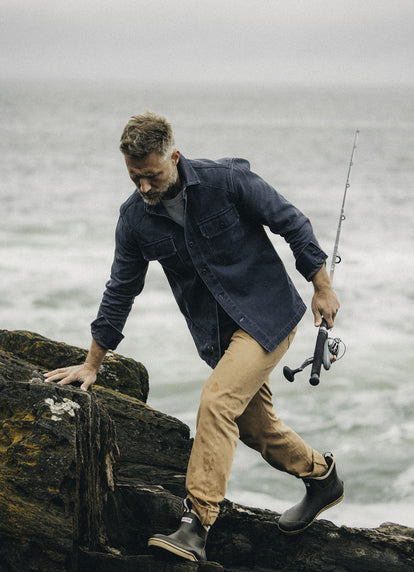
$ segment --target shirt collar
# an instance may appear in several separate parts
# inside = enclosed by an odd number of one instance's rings
[[[187,159],[181,154],[179,161],[177,166],[183,191],[185,192],[187,187],[195,185],[200,184],[200,180],[196,172],[192,166],[191,161]]]
[[[188,187],[200,184],[200,180],[195,170],[191,165],[191,161],[187,159],[180,153],[180,158],[177,167],[182,187],[183,196],[186,198],[186,192]],[[160,214],[167,212],[166,211],[164,206],[161,201],[158,205],[150,205],[144,202],[144,206],[147,213]]]

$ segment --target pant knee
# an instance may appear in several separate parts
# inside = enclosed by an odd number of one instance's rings
[[[217,420],[215,421],[225,421],[234,422],[239,414],[239,409],[241,404],[237,397],[229,394],[225,394],[214,391],[214,386],[204,388],[201,396],[197,419],[198,423],[205,418]]]

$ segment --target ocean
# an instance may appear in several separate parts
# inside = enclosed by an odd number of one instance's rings
[[[281,375],[283,366],[297,367],[313,353],[317,330],[309,307],[293,345],[271,377],[277,413],[316,449],[333,452],[346,488],[344,501],[323,515],[339,525],[375,527],[387,520],[414,527],[414,480],[413,287],[414,139],[414,89],[390,87],[208,86],[119,84],[115,83],[4,81],[0,95],[1,135],[0,328],[30,330],[66,343],[90,347],[90,322],[94,319],[112,261],[115,227],[119,206],[134,191],[118,149],[120,133],[130,116],[149,109],[167,116],[173,125],[178,149],[188,158],[236,156],[248,159],[253,169],[310,217],[321,245],[331,257],[355,131],[360,131],[348,192],[339,250],[342,261],[335,269],[334,286],[342,305],[332,335],[345,341],[346,353],[328,372],[323,371],[319,387],[308,384],[309,368],[290,383]],[[211,370],[199,358],[160,267],[151,265],[144,292],[137,298],[117,351],[144,363],[150,375],[149,405],[188,423],[193,434],[200,391]],[[280,512],[302,497],[303,483],[266,465],[260,456],[239,443],[226,497],[233,501]],[[281,237],[271,236],[308,308],[313,289],[295,270],[293,257]]]

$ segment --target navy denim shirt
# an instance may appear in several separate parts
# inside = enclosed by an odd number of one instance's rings
[[[157,260],[162,266],[179,307],[185,318],[200,355],[211,367],[215,367],[225,349],[222,342],[227,329],[242,328],[260,343],[266,351],[273,351],[299,322],[306,308],[287,274],[283,264],[265,231],[265,226],[288,242],[294,254],[298,271],[309,281],[324,263],[327,256],[320,248],[308,219],[260,177],[250,171],[249,163],[243,159],[189,160],[181,156],[178,166],[185,204],[185,221],[184,228],[172,220],[161,203],[153,207],[145,203],[136,190],[121,207],[116,233],[116,246],[113,264],[96,320],[91,325],[93,338],[104,348],[115,349],[123,337],[122,331],[135,297],[142,291],[149,262]]]

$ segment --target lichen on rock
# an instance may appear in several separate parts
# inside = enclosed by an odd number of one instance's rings
[[[63,401],[59,402],[51,398],[46,398],[45,402],[50,408],[52,415],[52,420],[56,421],[60,421],[63,415],[67,414],[72,417],[75,417],[75,411],[80,408],[79,404],[73,401],[68,398],[63,398]]]

